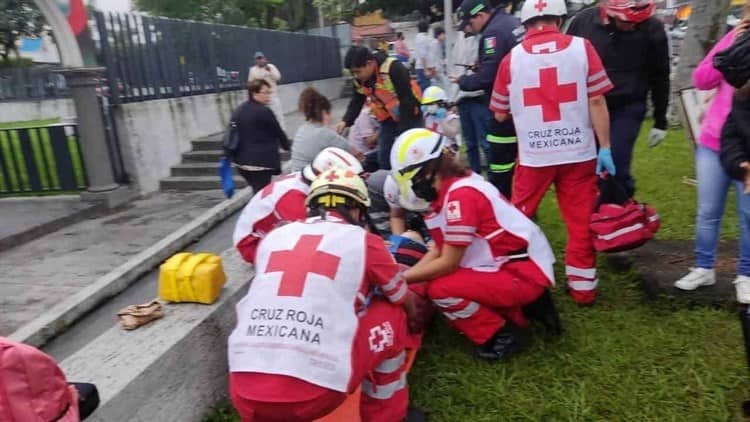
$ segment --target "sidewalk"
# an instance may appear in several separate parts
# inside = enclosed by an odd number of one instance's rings
[[[188,193],[162,192],[134,201],[127,207],[68,226],[27,243],[0,253],[0,336],[7,336],[23,325],[31,321],[55,305],[90,285],[137,254],[150,247],[224,200],[222,191],[197,191]],[[46,221],[43,217],[57,215],[71,209],[77,213],[79,208],[66,198],[68,207],[61,205],[62,211],[55,207],[22,207],[23,200],[14,200],[16,213],[6,213],[5,203],[0,204],[4,229],[2,233],[9,233],[21,226],[27,228],[36,221]],[[300,113],[293,113],[285,117],[290,137],[304,120]],[[332,102],[335,121],[339,120],[347,103],[346,99]]]

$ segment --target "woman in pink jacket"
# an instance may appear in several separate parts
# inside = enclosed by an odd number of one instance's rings
[[[675,283],[675,287],[684,290],[693,290],[699,287],[715,284],[715,267],[718,238],[727,195],[731,185],[735,184],[738,212],[743,209],[750,210],[750,195],[744,194],[744,187],[741,182],[733,181],[721,166],[719,155],[722,128],[731,109],[734,90],[723,78],[720,72],[713,67],[713,59],[716,54],[728,48],[740,34],[750,26],[750,0],[748,1],[744,9],[743,19],[736,29],[729,33],[712,49],[695,70],[693,77],[695,87],[700,90],[717,90],[703,120],[695,156],[698,185],[698,208],[696,220],[695,249],[696,266],[686,275]],[[750,229],[744,219],[740,218],[740,241],[737,277],[734,281],[738,301],[742,303],[750,303]]]

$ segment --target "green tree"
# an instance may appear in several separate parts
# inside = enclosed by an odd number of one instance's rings
[[[40,35],[44,29],[45,20],[43,14],[39,11],[31,0],[0,0],[0,30],[0,55],[5,63],[9,63],[10,53],[18,54],[16,42],[21,38],[26,37],[36,37]]]
[[[353,15],[358,5],[356,0],[313,0],[313,6],[322,8],[325,17],[330,20],[335,21],[350,19]]]
[[[256,27],[278,29],[285,27],[287,23],[281,19],[278,12],[284,4],[284,0],[140,0],[135,0],[135,5],[138,10],[145,11],[153,15],[173,18]],[[296,0],[289,3],[296,3]]]

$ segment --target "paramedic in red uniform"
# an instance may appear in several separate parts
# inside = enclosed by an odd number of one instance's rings
[[[300,172],[293,172],[274,181],[266,186],[252,198],[243,210],[237,222],[233,235],[233,243],[245,261],[254,263],[256,250],[260,241],[268,232],[282,223],[303,220],[307,217],[305,201],[309,191],[309,184],[315,179],[316,175],[330,168],[337,167],[343,167],[351,169],[358,174],[363,171],[361,164],[353,155],[339,148],[330,147],[321,151],[315,158],[311,164],[307,166]]]
[[[512,114],[518,137],[519,161],[514,181],[512,203],[528,216],[534,215],[549,186],[554,184],[558,202],[567,227],[566,272],[569,292],[578,305],[590,305],[595,301],[597,281],[595,253],[589,227],[597,196],[597,174],[604,170],[615,176],[615,170],[610,149],[610,132],[608,111],[604,94],[613,87],[593,46],[585,39],[560,33],[559,28],[566,13],[565,0],[531,0],[524,4],[520,16],[527,30],[524,41],[514,48],[502,61],[494,87],[491,109],[500,122]],[[599,149],[597,160],[597,138]]]
[[[539,319],[556,334],[560,328],[553,302],[547,288],[554,283],[554,256],[545,236],[533,222],[509,203],[493,185],[458,162],[445,137],[425,129],[413,129],[402,134],[394,145],[391,155],[392,172],[399,185],[414,192],[416,196],[431,202],[433,212],[425,217],[425,222],[437,246],[403,275],[409,283],[428,281],[427,294],[451,325],[459,330],[478,346],[478,357],[493,361],[501,360],[517,352],[523,347],[528,317]]]
[[[267,235],[259,245],[256,258],[256,275],[247,294],[237,305],[237,325],[228,342],[231,398],[243,421],[310,421],[330,413],[361,385],[362,393],[360,411],[363,421],[401,422],[407,415],[408,391],[406,383],[407,343],[416,348],[408,328],[415,319],[414,302],[398,265],[386,248],[382,239],[364,229],[365,214],[370,202],[364,181],[351,170],[338,168],[324,172],[312,183],[307,202],[312,217],[303,222],[295,222],[279,227]],[[375,287],[382,292],[376,296]]]

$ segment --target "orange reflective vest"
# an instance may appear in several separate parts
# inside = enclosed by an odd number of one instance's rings
[[[362,84],[354,78],[354,85],[357,92],[368,97],[371,101],[370,108],[375,118],[379,121],[384,121],[390,118],[397,122],[399,121],[399,99],[389,75],[391,65],[395,62],[394,58],[389,57],[380,65],[375,82],[374,87],[369,87]],[[416,97],[418,102],[421,100],[421,90],[415,80],[411,79],[412,94]],[[419,108],[415,107],[414,114],[419,114]]]

